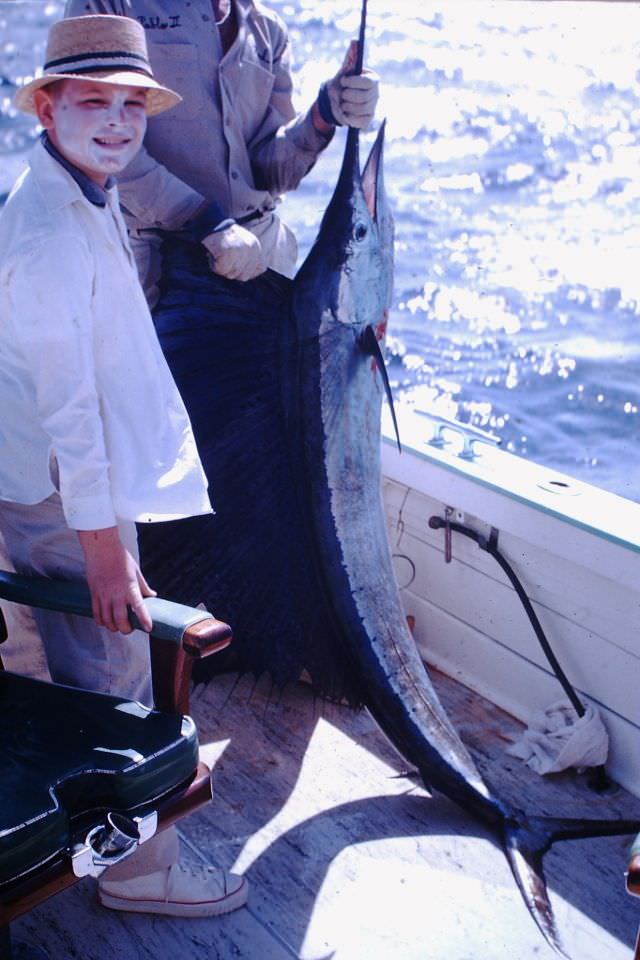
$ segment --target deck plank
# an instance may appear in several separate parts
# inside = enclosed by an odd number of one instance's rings
[[[393,957],[402,960],[551,960],[553,956],[522,904],[503,855],[483,827],[440,795],[432,798],[406,774],[406,766],[365,713],[355,714],[341,706],[316,701],[305,684],[294,685],[278,698],[264,681],[255,688],[250,679],[223,675],[195,694],[193,706],[204,754],[214,762],[215,802],[180,824],[187,854],[247,872],[251,885],[249,907],[217,921],[181,921],[115,914],[97,907],[92,881],[85,881],[14,924],[15,932],[48,947],[52,959],[125,960],[220,958],[372,960]],[[640,910],[624,893],[623,872],[628,839],[610,838],[560,844],[546,856],[547,874],[560,930],[570,955],[581,960],[628,960]],[[584,777],[568,774],[542,779],[503,752],[508,740],[522,729],[517,721],[456,682],[439,674],[433,677],[446,709],[499,794],[537,813],[593,817],[640,816],[640,801],[622,792],[600,798],[587,788]]]

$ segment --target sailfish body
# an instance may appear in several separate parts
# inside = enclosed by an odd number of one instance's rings
[[[292,331],[296,370],[289,399],[289,438],[321,599],[348,660],[353,677],[358,679],[359,696],[401,752],[432,782],[437,768],[452,770],[446,791],[461,801],[491,803],[487,789],[438,700],[409,632],[394,575],[381,498],[380,419],[385,377],[381,359],[371,344],[383,336],[391,291],[393,229],[382,180],[382,152],[384,131],[382,127],[361,177],[359,172],[357,131],[349,130],[341,176],[312,250],[296,278],[292,298]]]
[[[394,575],[381,501],[380,416],[384,389],[391,399],[379,342],[384,335],[392,285],[393,226],[382,177],[383,126],[360,176],[357,130],[349,130],[339,181],[322,222],[317,240],[293,283],[291,332],[296,371],[288,398],[289,443],[321,600],[347,666],[348,692],[363,703],[400,754],[417,767],[427,787],[437,789],[488,825],[499,839],[528,908],[550,945],[562,953],[542,869],[542,856],[554,840],[634,832],[637,822],[566,820],[526,816],[493,796],[441,705],[418,654],[406,622]]]
[[[349,130],[340,177],[314,246],[294,281],[288,355],[293,374],[285,397],[289,447],[296,474],[296,486],[317,583],[318,596],[345,660],[348,696],[364,704],[397,750],[418,768],[427,786],[436,788],[490,825],[502,839],[524,897],[549,940],[558,945],[543,879],[536,873],[542,853],[536,848],[534,867],[517,849],[521,818],[493,797],[437,698],[408,628],[394,574],[381,499],[380,418],[386,375],[377,343],[384,335],[392,285],[393,224],[384,189],[382,171],[383,125],[361,176],[357,130]],[[551,841],[545,833],[544,848]]]

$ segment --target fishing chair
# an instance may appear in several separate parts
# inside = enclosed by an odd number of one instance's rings
[[[139,844],[212,799],[210,771],[199,759],[196,729],[188,714],[192,662],[227,647],[231,640],[231,629],[209,613],[156,598],[146,598],[145,604],[153,622],[150,643],[155,710],[119,698],[28,678],[6,671],[0,661],[0,960],[23,960],[47,957],[45,951],[22,944],[11,945],[9,922],[85,876],[98,876],[106,868],[134,852]],[[17,575],[0,570],[0,599],[91,617],[90,595],[86,585]],[[6,624],[0,610],[0,643],[7,639]]]
[[[626,877],[626,884],[628,893],[635,896],[640,897],[640,833],[632,845],[630,852]],[[637,936],[634,956],[634,960],[640,960],[640,927]]]

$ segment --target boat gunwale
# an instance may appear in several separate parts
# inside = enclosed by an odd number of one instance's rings
[[[604,543],[623,548],[637,557],[640,567],[640,504],[497,448],[491,449],[490,455],[467,461],[451,449],[429,446],[423,415],[418,422],[401,410],[399,414],[403,452],[398,454],[395,437],[386,422],[386,410],[383,415],[382,448],[382,472],[397,482],[430,496],[438,497],[437,487],[431,484],[435,474],[429,472],[429,482],[417,475],[419,471],[403,467],[410,456],[444,470],[514,503],[518,503],[545,516],[596,537]],[[486,521],[490,519],[472,505],[450,503],[457,508],[463,508]],[[568,493],[552,493],[547,487],[552,480]],[[424,438],[415,438],[416,426],[421,427]],[[539,543],[549,548],[549,537],[545,536]],[[632,576],[629,581],[637,586],[638,578]],[[410,483],[403,475],[408,472],[412,478]],[[593,568],[603,570],[601,561]]]

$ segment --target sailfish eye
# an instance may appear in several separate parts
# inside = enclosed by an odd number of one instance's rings
[[[368,228],[366,224],[362,222],[358,222],[355,226],[354,233],[355,239],[359,242],[363,240],[366,236],[368,232]]]

